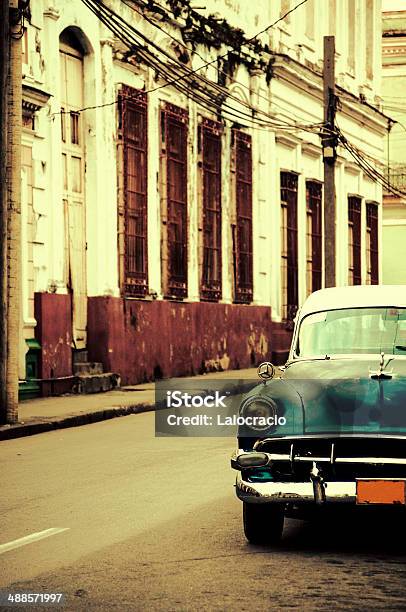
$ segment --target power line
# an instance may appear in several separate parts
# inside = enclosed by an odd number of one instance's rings
[[[264,29],[251,38],[250,38],[246,41],[249,42],[253,40],[270,29],[272,28],[280,22],[282,21],[288,16],[295,11],[301,6],[307,2],[309,0],[302,0],[301,2],[296,5],[291,9],[288,11],[277,20],[275,22],[268,26]]]
[[[184,43],[170,33],[152,19],[147,16],[132,4],[129,4],[127,0],[122,1],[132,10],[133,10],[154,27],[160,31],[177,44],[184,48],[188,52],[190,52],[190,48]],[[251,88],[244,83],[231,76],[217,65],[216,68],[217,73],[231,78],[233,83],[239,85],[243,88],[251,92]],[[269,103],[269,98],[257,92],[256,94],[258,98],[262,99]],[[205,62],[205,58],[195,49],[192,52]],[[297,8],[300,4],[284,15],[282,18],[284,18],[291,12]],[[279,119],[282,122],[291,127],[292,123]],[[293,119],[295,126],[301,125]],[[322,121],[318,124],[310,124],[311,126],[318,125],[322,125]],[[241,99],[237,101],[242,104],[245,104]],[[252,106],[246,104],[247,107],[253,110]],[[267,117],[271,118],[273,117],[266,112]],[[265,114],[263,110],[260,114]],[[276,107],[279,106],[274,103]],[[267,29],[269,29],[269,25]]]
[[[228,57],[228,52],[218,56],[213,60],[206,62],[199,67],[193,70],[188,68],[188,74],[183,75],[164,84],[150,90],[145,93],[153,93],[153,92],[164,88],[172,84],[174,84],[187,77],[195,74],[202,69],[214,64],[218,62],[219,59],[223,59]],[[245,44],[253,40],[266,31],[270,29],[285,18],[308,0],[304,0],[288,11],[277,20],[273,23],[268,26],[263,30],[247,40]],[[160,29],[168,36],[175,40],[179,44],[180,44],[189,50],[186,46],[182,44],[179,40],[174,37],[170,36],[166,31],[161,28]],[[158,27],[154,22],[138,11],[137,12],[142,16],[150,23]],[[152,42],[147,39],[144,35],[137,31],[137,32],[138,34],[142,36],[144,40],[156,47]],[[217,84],[210,82],[210,86],[220,88]],[[238,102],[243,105],[244,104],[242,100],[233,98]],[[167,53],[165,53],[173,62],[174,58],[170,57]],[[251,106],[250,108],[256,112],[258,112],[258,109],[253,109]],[[223,93],[228,90],[221,88]],[[180,65],[184,70],[187,67]],[[136,31],[133,27],[130,26],[133,31]],[[227,93],[227,97],[231,97],[229,93]],[[127,2],[123,2],[128,6]],[[207,83],[208,81],[206,78],[205,80]],[[86,4],[87,1],[83,0]],[[201,75],[198,76],[202,79]],[[223,74],[226,74],[222,70]],[[263,111],[259,111],[259,112],[263,113]],[[88,0],[91,2],[93,0]],[[131,7],[131,9],[136,10]],[[162,52],[162,49],[159,50]]]
[[[81,0],[125,45],[132,49],[135,45],[138,55],[142,55],[147,64],[153,65],[157,60],[159,65],[155,65],[155,69],[166,77],[166,82],[144,93],[151,93],[174,84],[185,93],[191,97],[199,97],[198,102],[204,106],[202,97],[209,95],[210,99],[206,101],[212,111],[213,101],[213,95],[217,94],[224,99],[219,103],[215,104],[220,112],[230,114],[233,120],[239,119],[243,122],[269,128],[315,131],[315,128],[321,129],[322,123],[311,124],[304,126],[297,123],[291,124],[283,120],[277,120],[266,112],[252,107],[244,101],[231,95],[226,88],[220,86],[197,74],[199,70],[216,62],[221,58],[228,56],[228,52],[211,61],[204,64],[196,69],[192,70],[181,64],[151,41],[108,7],[94,0]],[[202,82],[204,86],[209,87],[212,91],[203,91],[200,87],[200,96],[196,95],[195,88],[200,83],[192,82],[193,89],[189,91],[180,86],[180,82],[189,79],[194,75]],[[148,44],[153,46],[171,60],[169,66],[164,64],[149,52]],[[308,0],[304,0],[262,31],[248,40],[253,40],[259,35],[274,26]],[[233,100],[239,105],[244,106],[257,115],[256,118],[224,102],[226,98]],[[143,40],[143,46],[140,48],[140,42],[136,40],[137,36]],[[99,106],[106,106],[118,102],[116,101]],[[266,117],[266,121],[257,116],[259,115]],[[178,73],[173,79],[173,71]]]
[[[338,127],[337,138],[341,145],[349,152],[356,162],[359,167],[375,182],[379,182],[386,190],[397,196],[406,196],[406,192],[393,185],[390,180],[375,167],[372,164],[366,157],[365,154],[346,138]]]

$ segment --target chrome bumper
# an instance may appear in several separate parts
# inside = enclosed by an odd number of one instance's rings
[[[315,503],[314,485],[311,481],[307,482],[276,482],[254,483],[246,481],[242,479],[241,473],[237,473],[236,490],[237,497],[243,501],[250,503]],[[353,482],[325,482],[321,485],[324,489],[325,503],[343,503],[356,504],[356,481]]]

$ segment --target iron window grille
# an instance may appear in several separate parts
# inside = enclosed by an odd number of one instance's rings
[[[379,284],[379,258],[378,235],[378,204],[371,202],[367,202],[366,207],[367,255],[367,278],[366,280],[367,284]]]
[[[297,236],[298,232],[297,223],[297,200],[298,178],[297,174],[286,172],[281,172],[280,178],[281,188],[281,278],[282,300],[282,318],[290,327],[296,314],[298,306],[298,251]]]
[[[147,133],[147,97],[145,93],[127,86],[123,86],[119,94],[120,124],[122,130],[123,144],[123,159],[124,229],[124,293],[129,296],[142,297],[146,295],[148,287],[147,200],[148,171],[147,166],[147,148],[148,144]]]
[[[187,149],[188,127],[188,115],[187,111],[167,102],[161,113],[161,151],[166,185],[162,185],[164,193],[163,199],[166,204],[163,213],[163,258],[164,268],[163,273],[165,297],[181,299],[187,297],[187,253],[188,243],[187,220]]]
[[[235,157],[236,193],[236,224],[232,227],[233,233],[233,251],[234,269],[235,303],[250,303],[253,298],[253,242],[252,181],[252,147],[251,136],[238,130],[233,130],[233,141]]]
[[[349,261],[348,270],[348,285],[361,285],[361,198],[354,196],[350,196],[348,199],[348,257]]]
[[[307,247],[307,267],[306,271],[307,283],[307,293],[309,294],[317,290],[321,289],[322,285],[322,185],[314,181],[306,181],[306,197]]]
[[[221,198],[221,146],[222,124],[204,118],[199,128],[198,138],[201,155],[202,179],[202,226],[203,234],[201,274],[201,299],[216,301],[221,298],[222,288],[222,221]]]

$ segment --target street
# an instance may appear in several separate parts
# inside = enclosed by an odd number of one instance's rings
[[[95,424],[2,442],[0,449],[2,496],[0,503],[0,591],[63,592],[66,596],[65,610],[294,610],[395,610],[406,609],[406,531],[402,519],[375,522],[354,518],[353,524],[325,521],[321,524],[287,520],[283,541],[278,549],[266,549],[248,545],[242,532],[240,503],[235,497],[233,486],[234,474],[229,465],[229,457],[234,445],[234,439],[216,439],[154,438],[154,414],[146,413]],[[2,545],[51,528],[61,528],[60,532],[11,550],[2,551]],[[27,606],[23,609],[51,609],[39,606]]]

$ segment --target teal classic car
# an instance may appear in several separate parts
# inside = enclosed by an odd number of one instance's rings
[[[239,410],[242,417],[238,432],[238,449],[232,454],[231,465],[237,471],[236,492],[243,505],[243,522],[245,535],[251,543],[268,544],[277,542],[282,534],[285,516],[307,514],[317,508],[343,504],[356,506],[385,507],[405,506],[406,468],[406,286],[358,286],[324,289],[311,294],[297,314],[290,353],[286,365],[277,370],[269,363],[261,364],[258,370],[262,382],[244,397]]]

